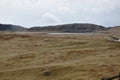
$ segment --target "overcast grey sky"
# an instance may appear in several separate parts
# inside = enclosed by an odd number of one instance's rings
[[[92,23],[107,26],[113,26],[120,25],[120,0],[0,0],[0,23],[8,24],[12,24],[24,26],[26,27],[39,26],[55,25],[59,24],[76,23]]]

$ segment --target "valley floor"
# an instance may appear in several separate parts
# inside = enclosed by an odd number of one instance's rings
[[[120,44],[119,42],[109,41],[108,36],[108,35],[101,34],[95,35],[96,34],[90,35],[55,35],[43,33],[17,33],[1,32],[0,35],[0,80],[99,80],[104,77],[110,77],[116,75],[120,72]]]

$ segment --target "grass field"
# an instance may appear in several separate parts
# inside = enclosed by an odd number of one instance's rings
[[[109,39],[108,35],[99,34],[95,35],[96,34],[90,35],[52,35],[44,33],[18,33],[0,32],[0,80],[99,80],[104,77],[110,77],[116,75],[120,72],[120,43],[118,42],[110,41],[107,39]]]

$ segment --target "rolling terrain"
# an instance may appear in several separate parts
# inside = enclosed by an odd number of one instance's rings
[[[120,38],[120,26],[115,26],[111,28],[106,31],[107,33],[118,37]]]
[[[41,26],[36,27],[32,27],[27,30],[30,31],[36,32],[34,31],[41,32],[39,31],[46,32],[66,32],[75,33],[79,33],[92,32],[103,31],[107,29],[108,28],[106,28],[103,26],[98,25],[94,24],[86,23],[75,23],[71,24],[65,24],[61,25],[47,26],[39,27]]]
[[[25,28],[21,26],[9,24],[0,24],[0,31],[9,31],[13,32],[14,31],[18,32],[18,31],[22,32],[25,31],[23,32],[27,31],[27,28]]]
[[[110,77],[119,73],[120,69],[120,44],[119,42],[109,41],[109,39],[108,34],[103,34],[83,35],[75,35],[69,34],[71,35],[52,35],[45,33],[25,32],[0,32],[0,80],[99,80],[104,77]]]
[[[106,28],[103,26],[98,25],[94,24],[90,24],[86,23],[82,24],[84,23],[75,23],[73,24],[65,24],[61,25],[47,26],[40,26],[28,28],[23,28],[25,27],[10,24],[0,24],[0,31],[9,31],[14,32],[12,31],[17,32],[58,32],[60,33],[65,32],[74,33],[78,33],[93,32],[104,31],[108,28]]]

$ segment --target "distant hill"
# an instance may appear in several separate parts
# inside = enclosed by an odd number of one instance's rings
[[[74,23],[76,24],[67,24],[61,25],[51,26],[39,27],[39,26],[37,27],[33,27],[28,29],[28,31],[46,31],[59,32],[94,32],[104,30],[105,30],[107,29],[103,26],[92,24],[80,24]]]
[[[112,27],[107,31],[112,32],[120,32],[120,26],[115,26],[113,27]]]
[[[75,23],[73,24],[66,24],[62,25],[50,26],[45,26],[41,27],[39,26],[37,27],[25,28],[21,26],[9,24],[0,24],[0,31],[21,31],[19,32],[23,31],[38,32],[72,32],[76,33],[81,32],[95,32],[107,30],[107,28],[106,27],[94,24],[87,24],[89,23],[83,24],[79,23]]]
[[[0,24],[0,31],[27,31],[27,29],[23,27],[15,25],[9,24]]]
[[[118,36],[120,37],[120,26],[115,26],[113,27],[112,27],[106,31],[107,33]]]

